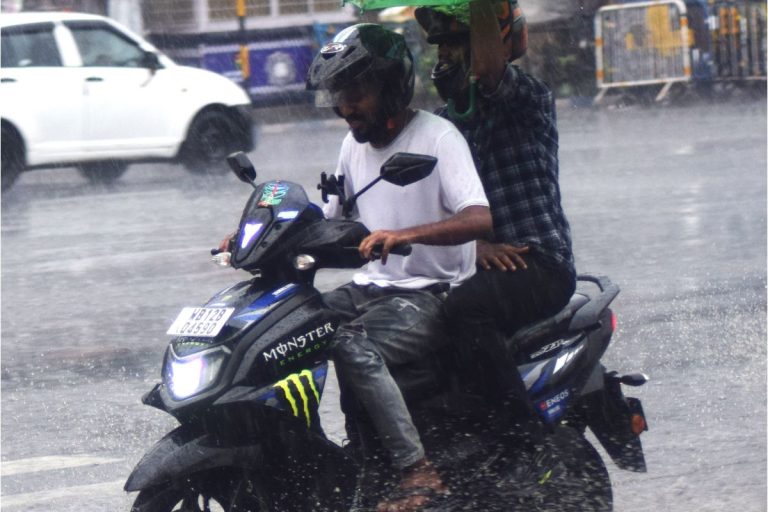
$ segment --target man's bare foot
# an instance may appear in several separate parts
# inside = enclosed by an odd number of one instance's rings
[[[448,494],[449,490],[444,484],[439,474],[425,457],[413,465],[405,469],[400,483],[388,499],[378,504],[376,512],[414,512],[426,505],[437,496]]]

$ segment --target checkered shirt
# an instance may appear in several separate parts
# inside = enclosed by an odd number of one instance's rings
[[[497,90],[489,93],[482,91],[478,94],[477,111],[471,120],[454,122],[467,139],[490,205],[496,241],[518,246],[528,245],[535,252],[551,263],[575,273],[569,224],[562,209],[558,177],[558,137],[554,99],[547,85],[510,63]],[[438,109],[437,114],[450,119],[447,108]]]

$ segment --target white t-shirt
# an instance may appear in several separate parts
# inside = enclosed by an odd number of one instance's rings
[[[438,158],[437,165],[430,176],[416,183],[402,187],[381,180],[357,200],[358,219],[370,230],[397,230],[444,220],[472,205],[489,206],[466,141],[451,122],[420,109],[397,138],[384,148],[375,148],[367,143],[358,143],[349,132],[342,143],[336,175],[344,175],[347,198],[379,176],[381,165],[396,152],[404,152],[429,155]],[[354,282],[361,285],[372,284],[383,287],[421,288],[440,282],[457,285],[475,273],[475,242],[454,246],[434,246],[414,244],[412,254],[406,257],[390,254],[386,266],[379,260],[372,262],[354,276]],[[323,209],[327,218],[336,218],[342,215],[337,196],[332,196]]]

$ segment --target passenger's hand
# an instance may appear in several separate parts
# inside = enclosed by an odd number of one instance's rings
[[[381,260],[382,264],[386,264],[388,256],[393,247],[404,244],[409,243],[409,241],[402,232],[398,231],[382,230],[377,230],[368,235],[360,244],[358,248],[361,257],[372,261],[374,246],[381,245]]]
[[[498,243],[491,243],[484,240],[477,240],[476,244],[477,248],[477,264],[481,266],[486,270],[490,270],[494,267],[502,271],[514,271],[518,268],[526,269],[527,265],[521,255],[529,252],[529,247],[516,247],[508,244]]]
[[[233,232],[224,237],[220,242],[218,248],[219,252],[230,252],[230,244],[232,243],[236,233]]]

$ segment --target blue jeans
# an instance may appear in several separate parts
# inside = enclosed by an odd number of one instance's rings
[[[438,348],[445,339],[441,334],[440,315],[443,301],[428,291],[355,285],[351,283],[323,295],[323,299],[328,307],[341,314],[344,318],[331,344],[332,353],[343,391],[349,387],[367,412],[394,466],[401,469],[411,465],[424,457],[424,450],[399,387],[390,374],[388,366],[405,364],[424,357]]]

